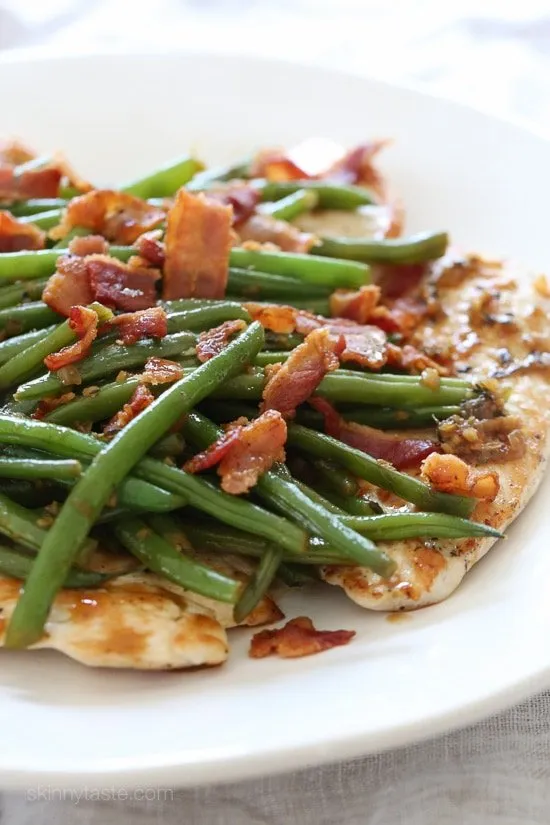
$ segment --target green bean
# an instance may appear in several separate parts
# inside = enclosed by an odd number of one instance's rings
[[[63,211],[60,207],[56,209],[51,209],[18,218],[22,222],[32,224],[42,230],[47,231],[58,225],[62,218]]]
[[[283,252],[270,252],[249,250],[242,247],[234,247],[230,253],[230,267],[250,269],[284,276],[308,283],[333,288],[357,288],[370,282],[370,271],[368,266],[357,262],[329,259],[314,255]]]
[[[487,525],[470,521],[467,519],[441,513],[393,513],[388,514],[359,517],[348,516],[343,518],[341,522],[374,540],[379,541],[405,540],[411,538],[450,538],[473,537],[502,537],[502,533]]]
[[[249,314],[240,303],[233,301],[214,302],[211,306],[206,306],[173,312],[168,315],[168,332],[173,333],[185,330],[207,330],[227,320],[241,319],[249,323],[251,319]]]
[[[0,288],[0,309],[12,307],[29,299],[33,300],[41,298],[44,287],[47,280],[31,281],[11,284]]]
[[[321,315],[326,317],[330,315],[330,302],[329,298],[294,299],[294,298],[286,302],[298,309],[305,310],[316,315]]]
[[[375,195],[366,188],[352,185],[340,185],[320,180],[302,180],[275,182],[257,180],[253,182],[260,191],[264,201],[275,201],[299,190],[313,191],[318,197],[318,204],[320,208],[327,209],[354,210],[361,206],[375,204],[377,200]]]
[[[194,353],[195,337],[191,332],[181,332],[176,334],[166,336],[159,340],[143,340],[129,346],[113,344],[107,346],[79,362],[78,373],[83,384],[116,372],[142,365],[152,356],[167,358],[185,354],[192,347]],[[24,400],[38,399],[64,391],[67,387],[55,373],[49,373],[20,386],[14,396],[17,401]]]
[[[170,542],[156,533],[143,521],[137,518],[130,518],[114,524],[114,532],[119,541],[142,563],[149,569],[182,587],[188,590],[219,601],[233,603],[237,601],[241,587],[240,582],[223,575],[174,548]]]
[[[151,449],[148,453],[153,457],[162,459],[168,457],[173,458],[173,457],[182,455],[185,449],[185,442],[180,433],[171,433],[160,439]]]
[[[82,469],[80,462],[72,460],[25,460],[14,458],[0,458],[0,477],[19,479],[73,479],[81,475]]]
[[[256,483],[255,490],[259,496],[295,520],[309,531],[319,535],[329,546],[345,556],[383,576],[389,575],[394,568],[394,564],[385,553],[379,550],[369,541],[357,541],[358,536],[344,524],[339,521],[337,516],[309,498],[292,480],[287,480],[288,472],[282,466],[278,469],[270,470],[262,474]],[[195,412],[187,416],[183,426],[183,433],[202,448],[216,440],[221,432],[215,425],[203,416]]]
[[[208,168],[198,174],[187,184],[185,188],[190,191],[202,191],[209,188],[212,185],[217,185],[218,183],[247,177],[250,164],[250,158],[236,163],[223,166]]]
[[[330,512],[341,515],[345,515],[346,511],[301,480],[294,478],[293,480],[295,485],[310,499],[323,507]]]
[[[97,392],[91,395],[79,397],[55,408],[44,417],[46,421],[58,424],[69,425],[79,422],[95,422],[110,418],[128,402],[140,383],[140,378],[136,376],[119,382],[115,381],[99,388]]]
[[[26,379],[37,367],[41,365],[47,356],[64,348],[76,340],[77,336],[69,320],[65,320],[56,327],[46,336],[20,352],[9,361],[0,367],[0,390]],[[104,323],[113,317],[113,313],[98,303],[94,303],[89,307],[96,312],[99,322]]]
[[[62,198],[51,198],[49,199],[31,199],[9,204],[2,206],[3,209],[7,209],[16,217],[33,215],[41,212],[64,208],[67,204],[67,200]]]
[[[358,483],[355,477],[332,461],[323,459],[317,459],[312,462],[316,477],[323,484],[340,496],[347,497],[351,497],[356,496],[359,488]]]
[[[438,492],[417,479],[400,472],[391,467],[356,449],[350,447],[329,436],[311,431],[300,425],[293,424],[288,427],[288,444],[315,456],[332,459],[360,478],[392,492],[403,499],[417,505],[422,510],[447,513],[465,517],[469,516],[475,506],[475,500],[469,498]]]
[[[197,173],[204,169],[204,165],[192,157],[184,156],[168,163],[148,175],[138,178],[121,187],[121,191],[143,199],[154,198],[158,197],[162,198],[174,195],[178,189],[188,183]]]
[[[416,264],[430,261],[445,255],[449,240],[446,232],[439,233],[419,233],[407,238],[369,239],[323,237],[318,245],[313,248],[317,255],[359,261],[366,263]]]
[[[443,420],[451,416],[460,414],[460,406],[423,407],[409,410],[405,409],[378,408],[372,407],[362,407],[340,410],[341,414],[346,420],[381,429],[399,429],[429,427],[434,427],[437,420]],[[298,422],[310,427],[318,428],[322,425],[323,419],[321,415],[314,410],[303,409],[298,412]],[[256,360],[261,359],[266,353],[260,353]],[[269,362],[266,360],[259,360],[262,365]]]
[[[268,591],[278,571],[282,558],[282,549],[275,545],[271,545],[263,554],[256,569],[247,584],[234,608],[234,618],[237,623],[241,623],[254,609],[259,603]]]
[[[91,230],[89,228],[80,226],[75,226],[67,232],[67,234],[56,243],[53,248],[61,250],[67,249],[70,243],[74,238],[87,236],[91,234]]]
[[[15,336],[4,341],[0,342],[0,364],[4,364],[20,352],[32,345],[38,341],[42,340],[54,330],[56,326],[51,326],[44,329],[36,330],[23,334],[19,336]]]
[[[261,325],[255,322],[220,353],[205,363],[190,375],[181,379],[128,424],[94,459],[82,477],[71,491],[46,539],[9,623],[5,643],[7,647],[26,647],[40,637],[50,608],[80,545],[114,489],[155,442],[185,413],[209,393],[220,381],[242,369],[262,346],[264,337]]]
[[[325,492],[332,504],[340,508],[346,514],[356,516],[371,516],[381,513],[381,508],[376,502],[372,502],[367,498],[363,496],[341,496],[326,487],[321,487],[322,491]]]
[[[50,249],[46,250],[12,252],[0,254],[0,285],[21,280],[29,280],[47,277],[55,271],[56,263],[59,257],[66,254],[65,250],[59,249]],[[137,252],[133,247],[119,246],[111,246],[109,250],[110,255],[122,261],[126,261]]]
[[[268,215],[276,219],[282,220],[290,222],[305,212],[309,212],[316,208],[319,202],[319,195],[313,190],[298,189],[282,198],[273,202],[264,203],[258,210],[263,214]]]
[[[266,331],[266,340],[264,349],[268,351],[279,350],[291,350],[303,342],[303,336],[296,333],[284,334],[280,334]]]
[[[194,520],[189,521],[186,517],[183,526],[184,531],[194,548],[198,550],[218,552],[225,554],[228,552],[246,556],[260,558],[274,543],[264,537],[212,521]],[[311,539],[311,552],[301,552],[298,558],[294,553],[284,551],[283,559],[308,565],[329,564],[341,564],[346,565],[353,564],[350,559],[331,552],[317,539],[317,544]]]
[[[243,268],[231,267],[228,275],[227,291],[242,298],[253,300],[267,300],[272,301],[278,299],[285,300],[290,303],[296,298],[310,299],[317,297],[322,298],[328,296],[330,287],[302,281],[287,276]]]
[[[0,328],[6,336],[10,337],[22,334],[29,331],[47,326],[58,321],[61,317],[41,301],[37,301],[6,308],[0,310]]]
[[[28,579],[36,559],[21,551],[4,545],[0,545],[0,571],[2,575],[24,580]],[[107,574],[70,568],[67,573],[62,586],[66,588],[76,589],[81,588],[96,588],[113,576]]]
[[[276,577],[288,587],[292,588],[299,587],[303,587],[319,581],[318,577],[315,570],[309,570],[297,564],[291,564],[284,562],[279,565]]]
[[[40,523],[41,519],[36,517],[34,513],[3,494],[0,494],[0,532],[21,545],[32,550],[39,551],[45,539],[48,531]],[[94,550],[97,544],[94,539],[85,539],[81,544],[82,548],[88,551]]]

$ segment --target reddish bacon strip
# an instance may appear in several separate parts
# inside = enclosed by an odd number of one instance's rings
[[[105,426],[103,431],[106,436],[111,437],[115,435],[121,430],[154,401],[154,396],[146,386],[140,384],[134,392],[129,402],[125,404],[121,410],[117,412]]]
[[[376,193],[381,201],[387,200],[387,191],[385,179],[378,169],[374,166],[374,160],[380,151],[388,145],[389,141],[385,140],[376,140],[356,147],[349,151],[328,170],[322,177],[326,179],[348,184],[356,184],[370,188]]]
[[[262,244],[273,244],[285,251],[299,253],[308,253],[317,240],[314,234],[302,231],[285,221],[277,220],[267,215],[256,214],[250,217],[238,229],[239,237],[242,242],[252,241]]]
[[[232,242],[232,208],[207,199],[204,195],[193,195],[180,188],[173,206],[168,212],[166,235],[166,259],[164,268],[163,297],[168,300],[187,297],[220,298],[224,296],[227,282],[229,254]]]
[[[387,363],[392,367],[412,373],[420,374],[426,369],[434,369],[441,375],[445,375],[449,374],[449,370],[435,361],[413,346],[407,344],[401,347],[391,344],[387,344]]]
[[[252,639],[249,654],[253,658],[263,658],[275,653],[284,658],[295,658],[315,654],[339,646],[348,644],[355,635],[355,631],[340,630],[330,631],[320,631],[315,628],[312,621],[307,617],[297,617],[278,629],[267,629],[255,634]]]
[[[421,467],[421,476],[436,490],[448,493],[473,497],[489,501],[493,501],[496,497],[500,488],[498,475],[495,471],[475,470],[457,456],[450,454],[443,454],[433,453],[426,458]]]
[[[144,338],[163,338],[167,333],[167,317],[165,311],[159,307],[151,307],[151,308],[130,313],[124,313],[115,317],[105,325],[104,329],[108,330],[116,328],[120,335],[122,342],[127,345],[131,345]]]
[[[63,348],[56,353],[52,353],[44,358],[44,363],[49,370],[55,371],[81,360],[88,355],[92,344],[97,336],[98,322],[98,316],[93,310],[83,306],[73,306],[70,311],[69,318],[69,325],[78,337],[77,341],[70,345]]]
[[[62,174],[59,169],[51,167],[27,171],[17,175],[14,166],[0,166],[0,200],[26,200],[32,198],[57,198],[59,191],[59,186]]]
[[[289,418],[294,416],[297,407],[311,396],[327,373],[338,368],[339,364],[338,357],[344,349],[344,339],[340,336],[335,340],[327,329],[316,329],[306,337],[305,341],[293,350],[288,359],[283,365],[271,370],[262,395],[263,401],[262,410],[276,409],[285,417]]]
[[[208,198],[221,204],[232,207],[233,213],[233,225],[238,226],[248,219],[253,214],[260,199],[260,191],[245,181],[233,181],[226,184],[221,184],[217,187],[208,191]]]
[[[93,301],[98,301],[108,307],[128,311],[147,309],[156,303],[156,289],[155,284],[161,274],[156,270],[121,262],[106,255],[93,254],[85,257],[71,256],[64,256],[57,260],[57,272],[49,279],[43,294],[43,300],[53,309],[61,314],[68,316],[72,306],[89,304]]]
[[[415,439],[403,437],[343,419],[326,399],[319,397],[310,399],[310,404],[324,416],[326,433],[353,448],[358,449],[376,458],[389,462],[399,469],[418,465],[428,455],[438,449],[436,442],[428,439]]]
[[[50,237],[55,240],[61,239],[72,229],[77,226],[85,227],[95,233],[102,235],[109,240],[122,244],[131,244],[143,233],[153,229],[165,220],[165,211],[152,206],[145,201],[132,195],[112,190],[94,190],[72,200],[66,209],[61,223],[50,232]]]
[[[151,357],[146,362],[144,371],[141,377],[141,382],[155,385],[174,382],[183,377],[183,369],[181,365],[173,361],[156,357]]]
[[[227,320],[219,326],[203,332],[199,336],[196,347],[196,352],[198,360],[203,363],[220,353],[227,345],[231,337],[242,330],[246,327],[246,323],[243,319]]]
[[[264,413],[249,423],[242,424],[238,422],[205,451],[187,462],[184,469],[192,473],[200,472],[218,464],[218,473],[222,478],[221,486],[224,491],[233,495],[239,495],[245,493],[257,483],[258,478],[276,462],[285,461],[284,445],[287,435],[286,423],[278,412],[270,410]]]
[[[43,249],[45,244],[45,233],[32,224],[22,222],[17,220],[7,211],[0,211],[0,253],[9,252],[14,252],[22,250],[34,250]]]

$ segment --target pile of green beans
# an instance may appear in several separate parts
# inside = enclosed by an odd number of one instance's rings
[[[276,577],[294,585],[313,580],[306,571],[326,565],[359,565],[383,580],[399,573],[391,542],[499,537],[499,531],[469,519],[476,500],[438,492],[427,484],[323,433],[323,417],[304,403],[287,426],[287,463],[277,463],[258,477],[248,496],[234,496],[224,492],[214,472],[194,475],[181,468],[186,459],[216,442],[223,432],[217,423],[256,418],[272,365],[284,363],[304,335],[271,333],[252,320],[247,302],[288,305],[330,317],[330,296],[337,289],[356,290],[370,282],[378,264],[425,264],[446,254],[447,233],[427,233],[396,239],[320,237],[308,255],[274,250],[268,247],[233,246],[228,255],[227,297],[217,300],[186,298],[158,302],[167,315],[167,335],[124,345],[114,330],[101,328],[114,314],[100,305],[91,305],[98,315],[100,333],[87,354],[67,370],[48,372],[43,359],[77,341],[72,325],[41,300],[47,282],[72,238],[90,232],[76,225],[60,242],[42,250],[0,253],[0,573],[26,581],[6,631],[6,647],[25,648],[41,638],[53,602],[62,587],[89,588],[105,586],[111,576],[93,569],[94,553],[113,547],[135,566],[152,572],[187,591],[231,605],[236,623],[243,622],[265,596]],[[222,191],[226,182],[245,181],[258,193],[257,213],[288,223],[305,213],[326,209],[351,210],[378,202],[369,188],[324,180],[270,181],[253,177],[251,159],[207,170],[195,157],[184,156],[122,186],[119,190],[167,210],[181,186],[191,192]],[[315,392],[331,401],[346,420],[382,429],[433,428],[436,422],[458,413],[476,391],[469,381],[450,376],[429,387],[421,376],[341,368],[323,376]],[[103,424],[122,410],[145,380],[143,367],[151,357],[173,360],[182,368],[170,382],[150,385],[149,404],[111,438]],[[59,223],[77,190],[64,185],[59,198],[21,200],[0,205],[22,221],[47,232]],[[199,335],[233,320],[243,321],[242,328],[221,350],[202,364],[196,354]],[[213,553],[251,558],[254,566],[248,580],[217,571]],[[361,493],[365,481],[414,505],[418,511],[392,511]],[[123,262],[137,253],[135,247],[110,245],[110,255]],[[41,157],[24,168],[39,168],[50,160]]]

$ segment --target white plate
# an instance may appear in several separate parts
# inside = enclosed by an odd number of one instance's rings
[[[549,479],[512,529],[447,602],[393,622],[355,607],[336,589],[294,596],[284,605],[289,615],[307,613],[323,628],[356,628],[357,636],[351,645],[303,660],[247,659],[248,631],[233,631],[230,663],[217,670],[189,673],[144,674],[86,669],[55,654],[2,653],[0,675],[0,785],[23,788],[40,781],[60,785],[179,785],[230,780],[358,755],[432,735],[490,713],[550,682],[550,600],[545,590],[550,577]],[[513,255],[537,267],[549,267],[547,198],[550,190],[550,143],[532,133],[468,109],[421,94],[338,73],[248,59],[186,55],[65,59],[0,65],[3,108],[2,128],[44,149],[62,147],[82,172],[102,181],[119,181],[195,146],[210,162],[235,158],[261,144],[289,143],[311,135],[324,135],[352,144],[371,136],[396,136],[395,147],[387,152],[386,166],[410,210],[410,228],[450,228],[456,241],[474,249]]]

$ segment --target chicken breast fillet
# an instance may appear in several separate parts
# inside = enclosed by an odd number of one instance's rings
[[[483,463],[483,469],[497,471],[501,489],[493,502],[479,502],[471,518],[503,530],[517,517],[535,491],[543,476],[549,449],[550,400],[550,303],[546,281],[539,281],[539,290],[535,289],[531,280],[511,267],[473,257],[461,260],[447,260],[434,267],[425,286],[440,301],[443,311],[435,321],[428,321],[417,330],[413,342],[428,354],[449,352],[460,369],[477,380],[495,379],[500,390],[510,393],[506,406],[507,413],[518,417],[526,449],[521,456],[508,461]],[[323,568],[322,576],[328,583],[342,587],[352,600],[366,608],[385,611],[411,609],[441,601],[452,593],[472,566],[488,552],[496,539],[467,538],[459,540],[409,540],[379,544],[397,564],[397,570],[387,581],[363,568],[332,566]],[[401,512],[414,508],[394,499]],[[389,499],[382,496],[381,501],[388,508]]]

